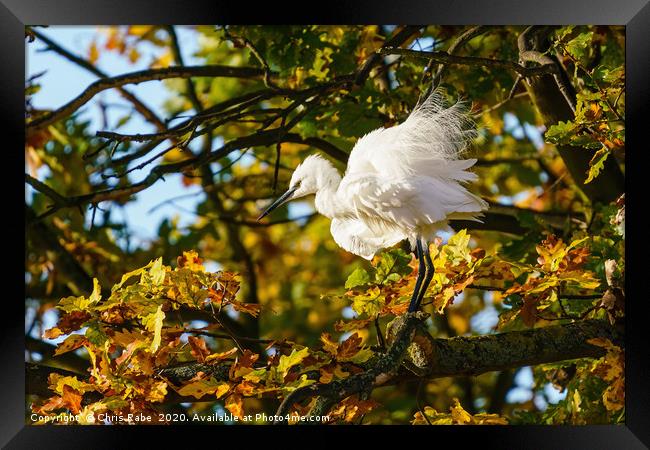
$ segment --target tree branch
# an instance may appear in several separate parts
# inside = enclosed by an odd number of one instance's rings
[[[551,74],[557,71],[556,65],[547,65],[529,68],[512,61],[475,57],[457,56],[441,51],[430,52],[390,47],[386,47],[379,50],[378,52],[383,55],[390,54],[414,57],[428,59],[445,64],[469,65],[504,68],[512,70],[523,76],[534,76],[544,74]]]
[[[543,55],[545,61],[551,60],[558,71],[551,74],[526,75],[524,84],[547,129],[561,121],[569,121],[574,119],[573,105],[575,101],[575,90],[569,82],[566,73],[556,59]],[[599,202],[608,203],[615,200],[625,189],[625,178],[615,159],[610,157],[605,161],[604,166],[599,176],[589,183],[585,184],[591,160],[594,154],[594,150],[568,145],[557,145],[556,147],[577,187],[593,202]],[[518,38],[518,47],[522,61],[539,59],[539,55],[547,51],[550,46],[547,37],[549,28],[532,26],[526,29]]]
[[[101,71],[88,61],[70,52],[36,30],[32,28],[31,31],[52,50],[56,52],[65,58],[101,78],[106,78],[109,76]],[[125,89],[120,87],[118,89],[122,96],[133,104],[135,108],[144,118],[152,123],[160,130],[165,128],[165,125],[155,113],[132,93]],[[29,129],[31,133],[35,129]]]
[[[384,43],[381,50],[389,48],[395,49],[406,42],[422,28],[422,26],[405,26]],[[383,53],[381,52],[374,53],[358,68],[354,83],[357,85],[362,85],[368,77],[372,69],[381,62]]]
[[[466,30],[458,36],[458,37],[449,47],[445,53],[452,55],[455,54],[457,50],[470,40],[479,35],[486,32],[489,27],[485,26],[475,26]],[[436,86],[441,79],[448,65],[440,64],[436,72],[432,77],[432,81],[423,98],[427,97],[433,87]],[[425,74],[431,75],[433,64],[437,61],[433,58],[431,58],[425,69]]]
[[[264,76],[264,71],[257,68],[245,67],[236,67],[217,65],[208,65],[206,66],[175,66],[166,68],[142,70],[113,77],[104,77],[94,82],[89,86],[78,96],[66,104],[57,109],[31,121],[26,126],[29,133],[39,130],[71,114],[90,100],[98,93],[108,89],[120,87],[127,84],[135,84],[147,81],[160,80],[172,78],[215,77],[256,78]]]

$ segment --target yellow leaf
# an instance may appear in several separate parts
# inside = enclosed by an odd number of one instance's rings
[[[151,402],[158,403],[162,402],[165,398],[167,394],[167,383],[162,381],[158,382],[154,382],[149,388],[145,396],[146,400]]]
[[[82,394],[86,392],[95,390],[95,386],[89,383],[82,381],[78,380],[76,376],[64,376],[60,374],[56,373],[51,373],[48,378],[48,382],[51,389],[57,393],[61,395],[64,393],[64,385],[74,389]]]
[[[338,348],[338,344],[330,339],[332,338],[331,337],[329,333],[322,333],[320,339],[323,344],[323,349],[329,353],[335,356],[337,353]]]
[[[217,398],[221,398],[224,394],[230,390],[230,384],[216,381],[213,377],[208,380],[199,380],[191,382],[183,386],[179,389],[177,389],[178,394],[185,396],[192,396],[199,399],[208,394],[215,394]]]
[[[233,348],[225,352],[220,353],[216,353],[209,355],[205,358],[205,363],[223,360],[237,353],[238,349],[237,348]]]
[[[572,401],[573,411],[576,412],[580,412],[581,410],[580,406],[582,402],[580,394],[577,389],[573,394]]]
[[[166,271],[162,263],[162,257],[157,258],[148,272],[151,277],[153,285],[159,285],[163,283],[165,279]]]
[[[146,329],[154,333],[150,349],[152,353],[156,351],[159,347],[161,342],[161,333],[163,322],[165,318],[165,314],[162,310],[162,305],[159,305],[156,312],[148,315],[142,318],[142,322]]]
[[[90,63],[94,65],[97,61],[99,57],[99,53],[96,42],[94,41],[93,41],[90,46],[88,52],[88,59]]]
[[[454,399],[454,405],[450,409],[452,418],[455,423],[462,424],[468,424],[472,422],[472,416],[466,411],[462,407],[458,399]]]

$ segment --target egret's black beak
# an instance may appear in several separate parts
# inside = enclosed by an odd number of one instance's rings
[[[294,187],[289,189],[281,196],[270,205],[256,220],[259,221],[275,209],[290,200],[295,191],[298,189],[298,185]]]

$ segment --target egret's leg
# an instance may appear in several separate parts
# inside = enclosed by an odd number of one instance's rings
[[[416,257],[419,262],[418,272],[416,281],[414,289],[409,305],[408,312],[413,312],[417,310],[417,300],[419,296],[419,293],[426,270],[425,263],[423,256],[423,250],[422,245],[420,239],[417,239],[416,244]]]
[[[429,245],[427,242],[424,246],[423,255],[422,259],[426,265],[426,272],[420,292],[419,292],[415,307],[415,310],[418,310],[426,292],[435,272],[429,249]]]

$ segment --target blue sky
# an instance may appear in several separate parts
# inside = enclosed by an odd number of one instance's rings
[[[53,52],[44,52],[45,44],[37,40],[26,47],[26,78],[39,73],[46,72],[38,79],[42,89],[33,97],[33,105],[38,108],[51,109],[59,107],[76,96],[98,77]],[[200,191],[195,187],[189,189],[181,185],[181,175],[170,175],[135,196],[135,200],[119,210],[129,226],[137,243],[154,238],[159,224],[165,218],[178,216],[180,226],[188,225],[194,221],[194,217],[180,211],[172,205],[164,205],[150,213],[151,208],[166,200],[180,195]],[[98,38],[101,44],[106,36],[99,27],[66,26],[40,29],[42,33],[72,53],[85,57],[93,40]],[[112,51],[101,51],[96,67],[112,76],[147,68],[153,58],[160,55],[161,50],[152,45],[144,43],[140,47],[143,57],[133,65],[124,57]],[[125,106],[109,108],[108,121],[111,126],[133,107],[112,89],[99,94],[84,106],[81,112],[84,117],[91,120],[91,131],[100,131],[102,122],[99,102]],[[161,117],[166,117],[162,105],[170,94],[159,81],[154,81],[126,86]],[[186,64],[200,63],[193,55],[197,48],[196,32],[188,28],[177,27],[179,42]],[[156,131],[152,126],[135,113],[130,121],[119,130],[123,133],[143,133]],[[179,206],[191,210],[197,202],[203,199],[203,194],[175,201]],[[132,173],[129,178],[136,183],[148,174],[149,167]]]

